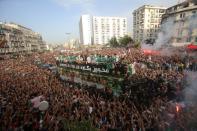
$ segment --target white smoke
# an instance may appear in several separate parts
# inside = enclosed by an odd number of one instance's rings
[[[160,32],[158,33],[158,37],[155,42],[154,45],[150,45],[143,43],[142,45],[142,49],[147,49],[158,50],[162,47],[163,48],[167,48],[169,44],[170,39],[174,36],[175,32],[175,26],[174,19],[175,21],[174,16],[173,18],[169,18],[166,22],[163,23],[160,29]]]
[[[186,87],[183,92],[184,92],[185,101],[186,103],[197,104],[197,72],[187,71],[185,71],[186,79],[187,82]]]
[[[148,45],[146,44],[142,44],[142,48],[145,49],[162,50],[163,54],[174,54],[174,51],[169,49],[173,46],[173,38],[176,38],[181,37],[182,40],[181,40],[180,44],[181,42],[184,46],[184,44],[188,42],[187,41],[185,37],[185,39],[182,39],[183,38],[186,36],[188,38],[194,39],[191,41],[194,42],[195,42],[195,38],[192,38],[192,36],[194,36],[197,30],[197,14],[193,14],[190,16],[188,16],[184,18],[183,19],[182,17],[183,21],[179,20],[177,22],[176,17],[170,17],[162,23],[160,31],[158,34],[158,36],[153,46]],[[184,37],[182,36],[177,36],[179,35],[180,31],[183,27],[183,26],[187,28],[188,30],[188,34],[184,34],[186,32],[182,31]],[[179,33],[178,32],[179,29]]]
[[[181,19],[184,19],[182,20],[176,20],[175,16],[170,18],[166,20],[168,21],[163,22],[160,33],[159,32],[158,37],[154,45],[156,49],[163,48],[169,48],[167,47],[172,46],[172,39],[175,38],[184,37],[186,36],[192,38],[197,28],[197,14],[192,14],[191,16],[187,16]],[[184,34],[185,33],[182,29],[182,31],[182,32],[179,30],[184,28],[185,27],[186,27],[188,31],[188,34]],[[188,40],[185,39],[181,40],[181,43],[187,43],[187,41]],[[179,31],[179,32],[183,33],[183,35],[184,36],[178,36],[178,29]]]
[[[189,29],[188,27],[189,30],[189,34],[188,34],[191,38],[193,34],[193,33],[197,33],[194,31],[197,31],[197,14],[194,14],[190,17],[188,18],[190,18],[189,23]]]
[[[173,38],[175,36],[176,30],[176,25],[174,21],[175,21],[175,20],[174,16],[173,18],[169,18],[166,22],[162,24],[161,29],[161,30],[158,35],[158,37],[154,45],[155,50],[156,49],[159,49],[163,47],[163,48],[167,48],[169,45],[171,38]]]

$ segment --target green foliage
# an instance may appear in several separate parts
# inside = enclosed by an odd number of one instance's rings
[[[110,48],[111,47],[118,47],[119,45],[118,41],[117,41],[116,37],[112,37],[109,41]]]
[[[125,36],[119,39],[119,44],[121,47],[125,47],[129,44],[133,44],[134,42],[134,41],[130,36],[126,35]]]
[[[140,48],[141,46],[139,42],[135,42],[134,47],[135,48]]]
[[[126,35],[125,36],[121,38],[117,41],[117,38],[116,37],[112,37],[109,41],[109,46],[112,47],[125,47],[129,45],[134,45],[135,42],[134,41],[130,36]]]

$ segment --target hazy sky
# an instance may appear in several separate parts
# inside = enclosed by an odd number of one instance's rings
[[[82,14],[88,14],[100,16],[122,16],[128,18],[128,30],[130,33],[132,26],[132,11],[145,4],[157,5],[164,6],[168,7],[177,3],[178,0],[161,0],[163,1],[157,0],[0,0],[0,21],[13,22],[20,24],[32,29],[34,31],[39,32],[43,36],[44,40],[51,44],[52,43],[61,43],[65,42],[69,38],[78,38],[79,34],[79,19]],[[67,31],[72,34],[70,36],[66,35]]]

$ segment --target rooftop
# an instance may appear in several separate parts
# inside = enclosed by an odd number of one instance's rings
[[[148,5],[144,5],[133,11],[134,12],[135,12],[141,9],[149,8],[152,9],[167,9],[167,7],[162,6]]]

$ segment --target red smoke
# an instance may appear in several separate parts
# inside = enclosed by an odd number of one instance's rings
[[[142,50],[145,55],[160,55],[160,52],[155,50],[145,49]]]

